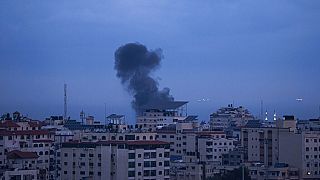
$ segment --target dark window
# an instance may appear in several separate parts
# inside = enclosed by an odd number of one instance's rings
[[[170,165],[169,161],[164,161],[164,166],[167,167]]]
[[[135,171],[128,171],[128,177],[135,177]]]
[[[129,159],[135,159],[135,153],[129,153]]]
[[[128,168],[135,168],[135,162],[129,162],[128,164]]]

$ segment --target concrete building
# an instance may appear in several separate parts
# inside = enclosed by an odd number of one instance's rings
[[[62,146],[60,156],[61,170],[59,174],[62,180],[79,179],[107,179],[111,180],[124,179],[146,179],[169,180],[170,160],[170,152],[168,143],[159,141],[148,141],[108,141],[86,142],[74,142],[64,143]]]
[[[143,107],[142,106],[141,112],[138,116],[137,118],[137,122],[136,123],[140,129],[147,131],[154,131],[158,128],[159,128],[170,125],[175,124],[179,121],[186,119],[186,108],[187,102],[181,101],[173,101],[173,102],[150,104]]]
[[[11,151],[20,150],[18,151],[37,153],[38,156],[36,160],[36,169],[39,169],[37,176],[40,179],[54,179],[53,175],[54,171],[53,165],[54,163],[53,157],[54,157],[53,147],[54,137],[54,133],[47,130],[42,130],[40,124],[36,122],[27,121],[23,121],[15,122],[6,120],[1,123],[0,138],[0,165],[3,169],[8,164],[8,160],[9,159],[5,158],[7,153]]]
[[[237,140],[233,139],[226,138],[226,135],[223,133],[211,133],[213,134],[200,135],[198,138],[198,150],[199,154],[200,162],[207,162],[205,163],[218,162],[221,166],[222,162],[222,155],[227,153],[231,151],[235,148],[234,142]]]
[[[25,152],[17,150],[15,150],[7,153],[7,161],[6,166],[7,166],[4,172],[3,173],[3,177],[5,180],[18,179],[29,180],[38,179],[44,179],[38,177],[39,171],[37,168],[37,161],[38,157],[37,153],[31,152]]]
[[[264,165],[257,163],[251,165],[247,168],[249,169],[249,174],[251,178],[251,180],[267,180],[265,179],[272,180],[298,180],[299,178],[299,172],[298,168],[293,167],[289,167],[289,165],[284,163],[280,163],[276,164],[273,166],[269,167],[265,167]]]
[[[256,119],[254,117],[248,110],[241,106],[237,107],[233,107],[233,105],[231,104],[227,106],[229,107],[223,107],[218,110],[210,115],[210,123],[211,129],[216,130],[225,130],[229,128],[236,127],[240,127],[245,126],[248,121]]]

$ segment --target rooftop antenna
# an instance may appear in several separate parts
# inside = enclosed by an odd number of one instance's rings
[[[67,118],[67,84],[64,84],[64,119],[66,122]]]

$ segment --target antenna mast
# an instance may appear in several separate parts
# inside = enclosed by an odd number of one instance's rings
[[[67,84],[64,84],[64,119],[66,122],[67,118]]]

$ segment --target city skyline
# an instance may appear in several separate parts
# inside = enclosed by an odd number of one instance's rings
[[[191,115],[199,115],[199,120],[209,120],[209,115],[222,106],[226,106],[234,102],[236,106],[242,105],[250,110],[257,117],[260,113],[260,104],[263,99],[265,109],[272,114],[275,109],[279,115],[292,114],[301,119],[317,118],[319,114],[320,96],[320,86],[318,78],[320,74],[320,54],[318,50],[320,40],[319,31],[320,3],[316,1],[272,1],[258,2],[214,1],[174,3],[169,1],[153,2],[148,1],[130,2],[132,1],[89,3],[84,1],[51,3],[47,2],[32,3],[28,2],[2,1],[0,8],[0,57],[1,61],[0,74],[0,82],[3,86],[0,95],[0,113],[19,111],[34,118],[42,119],[51,115],[63,115],[63,85],[68,83],[68,108],[70,117],[78,120],[81,109],[103,121],[105,102],[108,114],[114,113],[125,114],[131,122],[135,122],[134,113],[130,105],[132,99],[118,80],[114,68],[114,53],[119,46],[132,42],[138,42],[153,50],[161,47],[164,57],[159,68],[151,75],[159,80],[160,88],[169,87],[176,100],[189,101],[188,110]],[[208,101],[196,101],[200,99],[211,99]],[[302,98],[303,102],[295,100]]]

